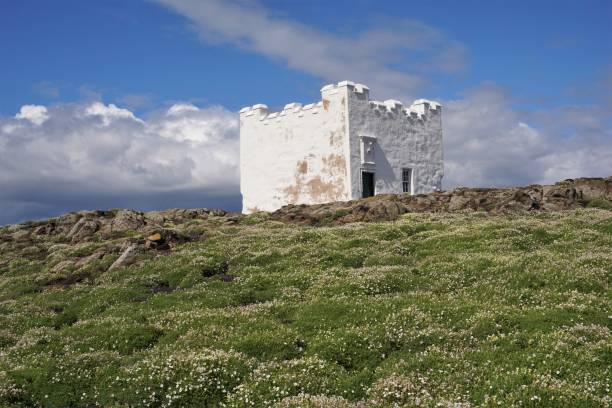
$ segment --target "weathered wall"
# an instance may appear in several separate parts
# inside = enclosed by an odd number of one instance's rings
[[[322,99],[319,103],[302,106],[296,103],[286,105],[282,112],[268,113],[266,105],[257,105],[242,109],[240,113],[240,143],[241,191],[243,198],[243,213],[259,211],[273,211],[287,204],[311,204],[345,200],[350,198],[347,156],[348,148],[347,125],[347,94],[346,87],[336,88],[322,91]]]
[[[443,175],[443,159],[441,113],[441,106],[437,103],[421,99],[416,101],[408,108],[404,108],[400,101],[388,100],[384,102],[370,101],[368,88],[362,85],[345,81],[348,98],[350,153],[350,171],[352,199],[361,198],[362,191],[361,174],[362,170],[375,172],[375,193],[402,193],[402,168],[409,168],[413,169],[412,194],[427,193],[440,189]],[[375,149],[375,162],[374,166],[362,163],[361,150],[361,140],[363,136],[376,138]]]
[[[362,193],[361,171],[375,172],[375,194],[402,192],[402,168],[412,168],[412,194],[427,193],[440,189],[443,174],[441,106],[434,102],[419,100],[406,109],[399,101],[389,100],[384,102],[370,101],[367,86],[347,81],[322,87],[322,99],[319,103],[302,106],[295,103],[286,105],[281,112],[270,113],[264,104],[242,109],[240,113],[241,173],[241,190],[243,197],[243,212],[248,213],[262,210],[273,211],[287,204],[313,204],[361,198]],[[362,137],[367,137],[374,142],[374,158],[369,164],[362,160]]]

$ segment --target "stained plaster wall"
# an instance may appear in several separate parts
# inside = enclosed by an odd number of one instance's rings
[[[314,104],[304,105],[297,103],[288,104],[281,112],[269,113],[266,105],[260,105],[244,108],[240,111],[240,143],[241,191],[243,198],[243,213],[251,213],[257,211],[273,211],[287,204],[311,204],[346,200],[351,197],[347,158],[349,149],[347,129],[347,87],[336,87],[327,91],[322,90],[322,100]]]
[[[402,168],[412,168],[412,194],[432,192],[440,189],[443,175],[443,160],[441,114],[441,107],[438,103],[422,99],[415,101],[409,108],[404,108],[401,102],[392,100],[381,102],[370,100],[367,87],[349,82],[347,86],[349,121],[351,199],[361,198],[362,192],[362,184],[361,177],[362,171],[371,171],[375,173],[375,193],[402,193]],[[362,163],[362,140],[363,136],[375,139],[374,164]]]
[[[273,211],[287,204],[312,204],[361,198],[362,194],[361,176],[363,171],[375,172],[375,193],[402,193],[402,168],[412,168],[412,194],[425,193],[440,189],[443,170],[441,107],[438,103],[420,99],[407,108],[394,99],[381,102],[370,100],[368,87],[344,80],[338,84],[327,85],[321,89],[322,101],[304,106],[297,103],[288,104],[281,112],[269,113],[267,106],[261,104],[242,109],[240,113],[241,189],[243,197],[243,212]],[[373,143],[374,155],[364,162],[362,148],[364,138]]]

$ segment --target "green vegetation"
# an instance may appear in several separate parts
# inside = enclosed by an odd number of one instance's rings
[[[205,225],[199,241],[181,244],[166,254],[145,253],[133,266],[105,272],[118,254],[94,261],[82,269],[57,267],[61,262],[90,255],[106,244],[98,240],[74,248],[62,238],[35,238],[27,246],[7,239],[7,228],[0,231],[0,407],[92,407],[172,407],[199,406],[259,407],[548,406],[587,407],[610,405],[612,299],[609,287],[612,268],[612,213],[599,209],[487,216],[483,213],[403,215],[400,221],[315,228],[281,224],[259,214],[238,224]]]
[[[604,198],[597,198],[588,202],[587,207],[592,208],[597,208],[609,210],[612,210],[612,201],[608,200]]]

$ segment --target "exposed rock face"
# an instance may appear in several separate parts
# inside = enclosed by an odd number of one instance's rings
[[[403,213],[412,212],[442,212],[471,211],[501,212],[518,211],[553,211],[583,207],[590,201],[597,198],[612,200],[612,177],[605,178],[590,178],[570,179],[551,185],[533,185],[525,187],[507,188],[458,188],[451,191],[411,196],[403,194],[395,195],[379,195],[365,199],[346,202],[339,202],[309,206],[301,205],[288,205],[272,213],[271,218],[278,221],[308,225],[333,225],[353,222],[395,220]]]
[[[91,219],[85,218],[81,218],[71,229],[66,236],[77,242],[81,241],[85,238],[92,236],[96,232],[98,231],[100,224],[96,221]]]
[[[111,224],[111,232],[122,232],[132,230],[136,230],[145,224],[145,220],[142,213],[131,210],[119,210],[115,216]]]
[[[67,286],[78,283],[89,282],[97,276],[110,270],[122,268],[139,261],[138,255],[142,254],[142,260],[167,254],[177,245],[184,242],[201,239],[207,230],[222,225],[233,225],[241,219],[242,215],[221,210],[201,208],[199,209],[171,209],[146,213],[130,210],[80,211],[45,220],[27,222],[22,224],[0,227],[0,253],[19,253],[31,260],[45,260],[50,277],[49,281],[43,284],[54,286]],[[0,256],[0,273],[9,267],[14,258]]]
[[[417,212],[485,211],[490,213],[516,211],[552,211],[582,207],[594,199],[612,200],[612,177],[570,179],[551,185],[533,185],[525,187],[505,188],[458,188],[451,191],[411,196],[404,194],[385,194],[359,200],[312,205],[288,205],[270,214],[272,220],[303,225],[332,225],[356,222],[395,220],[404,213]],[[0,242],[18,242],[25,245],[44,236],[65,236],[73,245],[103,239],[125,239],[129,236],[140,236],[139,249],[167,250],[177,243],[198,239],[202,229],[192,231],[189,224],[204,225],[211,221],[216,225],[220,223],[231,225],[251,216],[214,209],[199,208],[195,209],[170,209],[145,213],[127,209],[86,211],[71,213],[47,220],[3,227],[4,233],[0,235]],[[100,254],[88,261],[103,258]]]
[[[75,264],[71,261],[67,260],[66,261],[62,261],[60,262],[52,268],[52,271],[56,273],[60,273],[73,266]]]
[[[7,235],[3,235],[2,239],[27,242],[33,237],[63,235],[73,243],[78,243],[90,241],[101,238],[110,238],[121,237],[132,232],[141,235],[149,236],[159,234],[163,242],[183,242],[191,239],[189,234],[176,228],[168,228],[164,225],[181,226],[191,220],[221,219],[230,223],[235,218],[242,215],[218,209],[198,208],[200,209],[170,209],[162,211],[153,211],[145,213],[128,209],[101,211],[83,211],[76,213],[70,213],[43,221],[28,222],[23,224],[6,226]]]
[[[138,249],[136,245],[129,245],[117,260],[110,266],[109,271],[127,266],[133,263],[138,253]]]
[[[106,254],[106,250],[99,250],[88,256],[82,258],[74,264],[76,268],[80,268],[88,265],[94,261],[102,259]]]

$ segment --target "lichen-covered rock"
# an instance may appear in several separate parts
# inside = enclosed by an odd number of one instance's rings
[[[16,241],[25,241],[29,239],[30,237],[30,233],[31,232],[26,229],[22,229],[15,231],[12,235],[12,239]]]
[[[50,235],[54,233],[55,231],[55,223],[51,222],[48,223],[37,227],[33,230],[33,234],[38,235]]]
[[[132,244],[126,248],[119,258],[110,266],[108,270],[111,271],[120,268],[128,266],[134,262],[138,253],[137,245]]]
[[[448,208],[449,211],[456,211],[466,209],[468,208],[471,209],[470,202],[471,204],[471,198],[456,194],[451,197]]]
[[[137,230],[145,224],[145,219],[142,213],[131,210],[119,210],[116,214],[114,218],[111,223],[111,232],[123,232],[131,230]]]
[[[73,242],[79,242],[86,238],[90,237],[98,231],[100,224],[94,220],[85,218],[81,218],[72,228],[68,233],[67,237],[72,239]]]
[[[394,220],[407,211],[405,207],[396,201],[384,199],[367,205],[367,206],[361,208],[363,211],[361,213],[360,221],[389,220]]]
[[[51,220],[54,224],[56,233],[64,234],[68,233],[81,217],[75,213],[69,213],[56,218]]]
[[[334,225],[354,222],[385,221],[395,220],[402,214],[408,212],[483,211],[492,213],[514,211],[555,211],[583,207],[592,199],[612,199],[612,177],[605,178],[588,178],[567,180],[551,185],[533,185],[525,187],[501,188],[458,188],[448,192],[440,192],[411,196],[406,194],[390,195],[392,194],[379,195],[359,200],[313,205],[288,205],[272,213],[271,219],[284,222],[305,225]]]
[[[56,273],[60,273],[65,271],[73,267],[75,263],[69,260],[64,260],[66,261],[62,261],[57,264],[52,268],[52,272]]]
[[[152,211],[144,214],[145,219],[147,223],[148,224],[152,224],[163,225],[166,220],[166,217],[163,211]]]
[[[578,190],[582,192],[583,200],[590,201],[594,199],[601,198],[609,200],[612,200],[612,183],[610,177],[605,179],[601,178],[582,178],[573,180],[574,187]]]
[[[82,268],[87,266],[94,261],[102,259],[106,254],[106,250],[102,249],[96,251],[92,254],[88,256],[84,257],[80,259],[74,264],[75,268]]]

